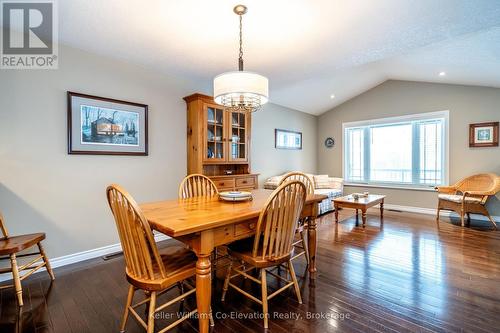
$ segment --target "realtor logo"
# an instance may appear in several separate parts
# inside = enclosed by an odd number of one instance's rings
[[[1,69],[57,69],[58,62],[57,51],[57,24],[55,3],[52,1],[1,1],[2,33],[2,38]]]

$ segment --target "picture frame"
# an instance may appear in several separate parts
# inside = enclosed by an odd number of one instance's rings
[[[275,149],[280,149],[301,150],[302,148],[302,132],[288,130],[280,129],[275,129]]]
[[[499,147],[499,122],[486,122],[484,123],[477,123],[469,125],[469,147]]]
[[[148,105],[67,91],[67,128],[68,154],[93,155],[115,155],[148,156]]]

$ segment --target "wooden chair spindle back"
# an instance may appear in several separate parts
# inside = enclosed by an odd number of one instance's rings
[[[307,192],[305,184],[299,180],[292,180],[279,186],[268,199],[259,217],[257,224],[252,257],[260,257],[264,260],[276,261],[290,255],[293,247],[294,237],[300,215],[307,196]],[[260,247],[263,253],[258,253]]]
[[[127,274],[136,279],[155,280],[155,274],[159,273],[162,278],[166,278],[166,272],[155,242],[152,231],[148,223],[138,205],[128,192],[126,192],[120,185],[113,184],[107,187],[107,196],[108,202],[114,216],[120,239],[126,263],[127,270]]]
[[[216,186],[211,179],[201,174],[192,174],[184,178],[180,185],[178,195],[179,199],[185,199],[194,197],[205,196],[213,196],[218,195],[218,191]]]
[[[3,215],[0,212],[0,231],[2,232],[3,236],[7,238],[9,235],[6,227],[4,223]]]
[[[301,172],[289,172],[283,176],[282,180],[281,180],[279,185],[283,184],[288,181],[294,180],[298,180],[304,183],[305,187],[306,185],[307,194],[314,194],[314,183],[312,179],[308,176],[305,174]]]

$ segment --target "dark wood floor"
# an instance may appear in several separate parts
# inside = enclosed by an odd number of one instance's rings
[[[382,227],[375,209],[369,215],[366,229],[357,226],[351,210],[341,210],[341,224],[335,226],[332,213],[320,219],[318,255],[318,279],[310,284],[304,261],[298,261],[295,265],[300,281],[304,304],[298,305],[292,290],[277,297],[270,302],[271,319],[269,332],[490,332],[500,332],[500,232],[492,231],[486,222],[473,221],[471,228],[461,228],[456,221],[441,223],[438,228],[432,216],[392,212],[387,212]],[[36,274],[24,282],[25,305],[22,315],[18,318],[13,290],[5,290],[0,293],[0,332],[14,332],[20,325],[22,332],[117,332],[128,287],[123,272],[123,259],[119,257],[108,261],[98,259],[56,269],[56,281],[51,284],[45,273]],[[213,295],[213,310],[216,316],[215,332],[264,332],[261,319],[241,319],[239,315],[254,316],[260,313],[260,307],[233,290],[229,291],[225,303],[220,303],[221,281],[217,279]],[[188,320],[173,332],[196,332],[196,320]],[[143,332],[133,319],[129,319],[127,332]],[[250,280],[240,282],[251,289]],[[170,309],[173,315],[179,310],[178,306]],[[166,296],[178,293],[174,289]],[[185,308],[195,304],[190,300]],[[275,288],[279,282],[271,280]]]

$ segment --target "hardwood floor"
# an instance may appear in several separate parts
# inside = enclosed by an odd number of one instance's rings
[[[457,219],[451,223],[444,218],[438,227],[432,216],[385,211],[384,224],[380,225],[379,210],[368,210],[367,228],[356,227],[356,220],[351,209],[340,210],[340,224],[334,224],[334,214],[328,214],[320,219],[318,231],[318,275],[315,283],[310,283],[304,259],[294,261],[304,303],[299,305],[291,289],[270,301],[270,332],[496,332],[500,329],[500,232],[491,230],[488,222],[472,221],[472,228],[461,228]],[[107,260],[97,259],[56,269],[56,280],[51,284],[48,276],[43,272],[26,279],[23,284],[25,305],[21,317],[17,315],[13,289],[2,290],[0,294],[0,332],[53,332],[117,332],[128,288],[124,275],[123,257]],[[224,303],[220,302],[222,282],[218,278],[213,292],[214,332],[263,332],[263,322],[259,317],[260,305],[254,303],[233,290],[229,290]],[[197,323],[194,319],[183,323],[172,332],[196,332]],[[163,313],[160,323],[171,322],[176,318],[177,306]],[[144,332],[130,317],[126,332]],[[252,289],[251,280],[241,280],[247,291]],[[280,283],[268,276],[273,288],[277,288]],[[195,302],[188,299],[184,309],[192,308]],[[223,277],[224,270],[219,264],[218,277]],[[171,296],[179,292],[174,289],[166,294]],[[254,292],[259,293],[259,286],[254,285]]]

